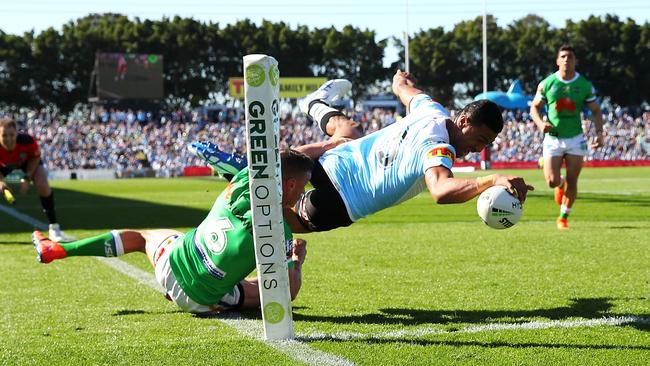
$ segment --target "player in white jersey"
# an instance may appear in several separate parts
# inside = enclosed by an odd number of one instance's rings
[[[284,215],[294,232],[325,231],[349,225],[366,216],[414,197],[426,188],[437,203],[460,203],[470,200],[493,185],[502,185],[524,202],[528,190],[534,189],[520,177],[495,174],[477,178],[461,179],[454,177],[451,168],[456,157],[480,151],[494,140],[503,127],[501,112],[496,104],[487,100],[476,101],[469,104],[452,120],[448,111],[415,86],[411,74],[398,70],[393,78],[393,91],[410,113],[401,120],[372,134],[359,138],[360,125],[328,105],[349,90],[350,83],[344,80],[329,81],[306,99],[300,106],[302,111],[315,121],[337,146],[327,151],[317,160],[312,173],[311,183],[314,188],[304,194],[294,209],[296,216]],[[296,148],[310,156],[311,144]],[[341,144],[346,139],[354,139]]]

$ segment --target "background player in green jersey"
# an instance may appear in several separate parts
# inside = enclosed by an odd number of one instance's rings
[[[564,45],[559,48],[556,61],[558,71],[550,75],[539,84],[536,95],[532,103],[530,113],[536,125],[545,135],[543,146],[544,166],[545,179],[549,186],[555,190],[555,201],[561,206],[560,215],[556,221],[557,228],[561,230],[568,230],[568,217],[577,196],[577,186],[578,178],[582,168],[584,157],[587,153],[587,144],[582,127],[581,112],[585,104],[592,112],[596,127],[596,137],[590,147],[595,148],[602,146],[602,133],[603,123],[602,114],[592,84],[583,76],[576,71],[577,60],[574,49],[570,46]],[[542,118],[542,108],[548,104],[547,121]],[[566,176],[561,175],[562,162],[566,163]]]
[[[255,268],[255,258],[252,231],[252,219],[248,170],[243,168],[234,178],[217,199],[208,215],[198,227],[185,233],[170,229],[148,230],[114,230],[101,235],[65,244],[50,240],[37,231],[32,235],[39,262],[46,263],[71,256],[100,256],[111,257],[133,252],[145,252],[155,270],[156,279],[166,291],[166,296],[186,312],[201,313],[227,310],[241,307],[248,308],[260,306],[257,278],[245,279]],[[289,209],[295,205],[310,178],[313,165],[311,158],[294,150],[283,150],[281,154],[282,178],[282,206]],[[301,268],[306,256],[306,242],[300,239],[292,240],[292,232],[285,223],[285,241],[289,258],[289,278],[292,299],[296,297],[301,285]]]

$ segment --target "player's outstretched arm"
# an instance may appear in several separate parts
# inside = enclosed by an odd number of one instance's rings
[[[495,174],[483,177],[465,179],[459,178],[455,178],[450,170],[444,167],[439,166],[428,169],[425,174],[425,180],[429,191],[433,199],[439,204],[460,203],[465,202],[477,196],[490,187],[497,185],[505,186],[508,191],[519,199],[523,203],[529,190],[534,190],[534,187],[525,183],[524,179],[520,177]]]
[[[414,96],[418,95],[424,92],[416,87],[415,86],[416,78],[411,74],[398,69],[393,77],[392,86],[393,93],[397,96],[407,109],[408,112],[409,108],[409,105]]]

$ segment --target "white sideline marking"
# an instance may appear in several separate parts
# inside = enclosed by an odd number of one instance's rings
[[[11,207],[3,205],[0,205],[0,211],[2,211],[13,217],[30,225],[41,230],[45,230],[48,229],[48,225],[45,223],[20,212]]]
[[[602,326],[617,326],[629,324],[650,324],[650,317],[642,317],[631,315],[625,316],[607,317],[596,319],[572,320],[540,321],[536,321],[525,323],[500,323],[472,326],[470,326],[456,330],[448,330],[432,328],[423,328],[366,334],[354,332],[345,332],[329,334],[321,333],[315,333],[300,337],[306,341],[325,340],[384,339],[393,339],[407,337],[421,337],[429,335],[467,333],[476,333],[490,331],[513,330],[535,330],[540,329],[563,328],[593,327]]]
[[[236,313],[231,313],[224,316],[214,317],[218,320],[233,328],[243,335],[257,340],[296,360],[304,362],[311,365],[327,365],[336,366],[340,365],[351,366],[356,365],[352,362],[342,357],[336,356],[313,348],[303,342],[297,340],[283,341],[264,341],[263,336],[263,328],[261,320],[247,319]],[[128,263],[116,258],[94,257],[99,261],[114,269],[163,294],[166,293],[157,281],[152,273],[144,271]],[[22,213],[10,207],[0,205],[0,210],[10,215],[39,229],[44,230],[48,228],[48,225],[40,221]]]
[[[117,258],[96,257],[94,258],[98,260],[118,271],[136,280],[136,281],[153,289],[164,295],[165,291],[160,284],[156,280],[154,275],[148,272],[142,270],[136,267]]]
[[[289,341],[263,341],[263,329],[261,320],[247,319],[236,313],[220,315],[214,318],[235,329],[240,333],[251,338],[258,340],[283,353],[294,359],[313,365],[354,365],[354,363],[344,358],[323,352],[313,348],[302,342],[297,340]],[[112,258],[96,257],[97,259],[118,271],[164,294],[165,293],[156,280],[154,275],[148,272],[142,270],[116,258]]]

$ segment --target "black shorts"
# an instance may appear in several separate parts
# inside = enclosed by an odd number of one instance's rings
[[[296,211],[301,222],[311,231],[326,231],[341,227],[346,227],[354,223],[350,218],[343,200],[320,163],[316,161],[313,168],[311,182],[313,189],[304,193],[296,205]]]
[[[0,166],[0,173],[3,177],[7,177],[10,174],[15,170],[20,170],[24,172],[22,173],[26,173],[27,166],[27,162],[24,162],[22,165],[16,168],[14,167]],[[39,162],[39,165],[44,166],[42,158]]]
[[[10,174],[15,170],[22,170],[24,173],[26,170],[27,163],[25,161],[20,167],[16,168],[14,167],[0,166],[0,173],[1,173],[3,177],[7,177]]]

